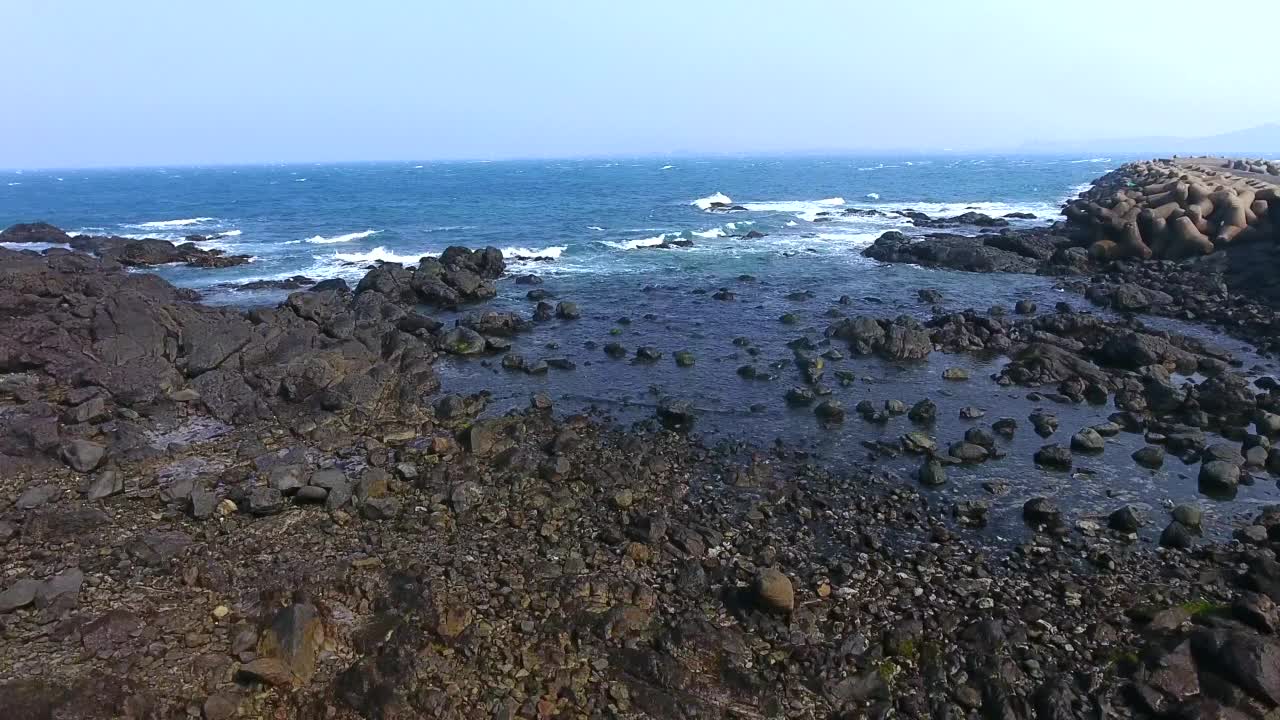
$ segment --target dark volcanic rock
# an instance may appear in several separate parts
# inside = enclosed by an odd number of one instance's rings
[[[93,237],[77,236],[69,240],[72,248],[114,261],[126,266],[145,267],[177,263],[206,268],[220,268],[246,264],[252,259],[246,255],[227,255],[220,249],[205,250],[192,243],[175,244],[166,240],[154,239],[134,239],[115,237]]]
[[[1110,307],[1122,311],[1144,311],[1156,307],[1168,306],[1174,300],[1171,296],[1161,291],[1143,287],[1132,283],[1123,283],[1118,285],[1095,286],[1090,288],[1086,295],[1089,299],[1097,304]]]
[[[63,244],[67,243],[72,239],[64,231],[50,224],[42,222],[34,223],[21,223],[13,225],[0,232],[0,242],[9,243],[40,243]]]
[[[1056,444],[1052,444],[1041,447],[1035,454],[1034,461],[1039,465],[1053,469],[1064,470],[1069,470],[1072,465],[1072,457],[1071,453],[1068,449]]]
[[[1177,549],[1188,549],[1194,544],[1194,538],[1190,530],[1182,523],[1174,520],[1166,527],[1159,538],[1159,542],[1161,546]]]
[[[1217,460],[1213,460],[1204,463],[1201,467],[1198,477],[1199,484],[1202,491],[1214,493],[1225,493],[1234,492],[1240,482],[1241,475],[1239,466],[1234,463]]]
[[[1132,454],[1132,458],[1141,466],[1149,468],[1158,468],[1162,466],[1164,461],[1165,453],[1164,449],[1158,446],[1146,446],[1137,450]]]
[[[1062,515],[1056,505],[1050,499],[1042,497],[1034,497],[1024,503],[1023,510],[1023,517],[1027,522],[1035,524],[1054,524],[1060,521]]]
[[[1108,518],[1108,527],[1119,532],[1130,533],[1135,532],[1141,527],[1142,523],[1135,509],[1130,505],[1125,505],[1111,513]]]
[[[496,296],[497,291],[492,281],[502,275],[505,270],[505,263],[501,252],[495,248],[489,247],[482,250],[473,250],[463,247],[453,246],[446,249],[439,258],[423,257],[414,271],[397,284],[406,282],[421,302],[449,307],[485,300]],[[367,275],[356,292],[361,292],[361,288],[374,289],[374,282],[366,285]]]
[[[1031,233],[1014,232],[988,236],[982,239],[984,244],[1002,250],[1015,253],[1023,257],[1042,262],[1050,259],[1058,248],[1058,242],[1065,240],[1061,238],[1053,238]]]
[[[880,236],[872,245],[863,251],[864,256],[884,262],[919,264],[928,267],[938,267],[977,272],[1009,272],[1034,273],[1039,265],[1036,261],[1013,252],[984,244],[981,238],[945,235],[933,235],[917,240],[911,239],[897,231],[889,231]]]

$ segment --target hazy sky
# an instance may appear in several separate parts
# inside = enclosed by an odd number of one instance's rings
[[[1014,147],[1026,141],[1215,133],[1280,119],[1273,43],[1260,40],[1280,24],[1280,1],[1244,0],[1215,9],[1184,0],[1077,0],[753,1],[369,0],[250,1],[0,0],[0,103],[0,167],[79,166],[279,161],[472,158],[828,149]]]

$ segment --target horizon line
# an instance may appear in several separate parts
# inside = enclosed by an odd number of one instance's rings
[[[401,158],[388,159],[276,160],[152,163],[129,165],[108,164],[96,165],[0,166],[0,171],[5,173],[163,169],[257,168],[263,167],[398,164],[488,164],[522,162],[579,162],[599,160],[644,160],[660,158],[680,160],[739,158],[779,158],[819,156],[878,159],[902,156],[918,157],[943,155],[958,157],[983,156],[987,157],[1048,156],[1062,157],[1085,154],[1089,151],[990,149],[908,149],[896,148],[879,150],[865,149],[823,149],[776,151],[740,151],[700,152],[686,151],[569,155],[543,155],[484,157],[468,157],[425,159]],[[1149,153],[1108,151],[1114,154],[1138,156]]]
[[[601,160],[643,160],[659,158],[675,160],[689,160],[739,158],[770,158],[813,157],[872,158],[945,156],[960,157],[1064,157],[1095,154],[1120,156],[1126,158],[1151,158],[1178,155],[1203,156],[1278,156],[1280,151],[1243,150],[1228,152],[1155,152],[1151,150],[1110,148],[1068,149],[1047,147],[1035,148],[1026,148],[913,149],[901,148],[871,149],[849,149],[827,148],[792,150],[729,151],[659,151],[632,153],[609,153],[574,155],[521,155],[478,157],[441,157],[433,159],[396,158],[222,161],[125,164],[20,166],[0,166],[0,172],[20,174],[30,172],[137,170],[160,169],[194,169],[397,164],[481,164],[527,162],[579,162]]]

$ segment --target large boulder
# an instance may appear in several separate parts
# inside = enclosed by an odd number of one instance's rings
[[[1049,237],[1024,233],[1005,233],[987,237],[983,239],[984,244],[1002,250],[1015,253],[1023,257],[1038,261],[1045,261],[1051,258],[1058,247],[1054,240]],[[1056,239],[1060,241],[1065,241],[1064,237]]]
[[[928,267],[944,267],[952,269],[977,272],[1009,272],[1034,273],[1038,266],[1037,261],[1019,254],[988,245],[980,238],[938,234],[919,239],[912,239],[897,231],[889,231],[880,236],[872,245],[863,251],[864,256],[884,262],[917,264]]]
[[[904,316],[897,319],[886,327],[884,340],[876,352],[886,358],[897,360],[914,360],[926,358],[933,351],[933,345],[928,331],[912,318]]]
[[[1162,291],[1144,287],[1133,283],[1123,283],[1115,286],[1105,285],[1091,286],[1085,295],[1096,304],[1122,311],[1143,311],[1169,305],[1173,302],[1173,297]]]
[[[929,331],[914,319],[904,315],[892,321],[878,321],[861,315],[835,323],[827,328],[825,335],[848,341],[851,352],[862,355],[875,353],[890,359],[900,360],[925,358],[933,351],[933,345]]]
[[[826,334],[831,337],[839,338],[848,342],[850,350],[856,354],[863,355],[871,354],[884,342],[885,330],[876,320],[863,316],[857,316],[832,325],[827,329]]]
[[[69,242],[71,238],[66,232],[57,227],[45,222],[37,222],[33,223],[21,223],[13,225],[0,232],[0,243],[43,243],[64,244]]]
[[[383,263],[367,273],[358,284],[355,291],[357,295],[368,292],[374,292],[391,300],[406,303],[413,303],[416,297],[413,285],[414,273],[406,269],[400,263]]]
[[[1109,366],[1126,369],[1136,369],[1151,365],[1162,365],[1172,371],[1177,371],[1190,374],[1196,370],[1198,363],[1196,356],[1175,346],[1166,339],[1155,335],[1129,331],[1112,336],[1102,347],[1099,353],[1100,360]]]
[[[406,288],[410,274],[397,266],[377,268],[366,277],[355,297],[339,288],[293,294],[282,306],[245,311],[195,305],[191,293],[173,287],[155,274],[122,272],[120,264],[76,253],[35,255],[0,249],[0,372],[22,372],[53,403],[27,403],[22,411],[0,416],[0,453],[15,457],[44,456],[61,460],[83,473],[94,470],[109,458],[122,461],[156,450],[146,438],[147,422],[116,411],[135,408],[148,418],[156,407],[175,401],[231,424],[270,418],[312,428],[335,413],[358,425],[376,420],[415,422],[429,414],[425,397],[440,386],[431,368],[437,323],[428,319],[402,324],[408,314],[392,295]],[[61,438],[60,422],[75,422],[78,431]],[[478,264],[492,271],[494,260],[481,253]]]
[[[249,263],[252,257],[246,255],[228,255],[220,249],[203,249],[192,243],[175,244],[165,240],[152,238],[136,239],[117,237],[77,236],[68,240],[73,249],[97,255],[131,267],[148,267],[176,263],[182,263],[197,267],[211,268],[228,267]]]
[[[1110,383],[1106,373],[1084,357],[1056,345],[1045,342],[1035,342],[1025,346],[1014,353],[1010,363],[1002,370],[1003,375],[1019,385],[1036,386],[1078,378],[1088,383],[1106,387]]]
[[[500,251],[492,247],[477,251],[462,247],[454,246],[446,249],[439,258],[423,257],[410,283],[420,300],[427,303],[449,307],[489,299],[496,296],[497,290],[491,281],[501,276],[506,267]]]

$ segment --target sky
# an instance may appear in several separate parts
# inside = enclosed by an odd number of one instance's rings
[[[27,168],[365,160],[493,159],[519,157],[1015,148],[1029,142],[1163,135],[1196,137],[1280,120],[1280,92],[1273,92],[1274,48],[1248,40],[1252,28],[1280,28],[1280,2],[1243,0],[1221,10],[1238,21],[1226,22],[1189,0],[1072,0],[759,1],[351,0],[181,2],[129,0],[1,0],[0,167]],[[1218,28],[1209,49],[1197,51],[1192,40],[1202,22]]]

